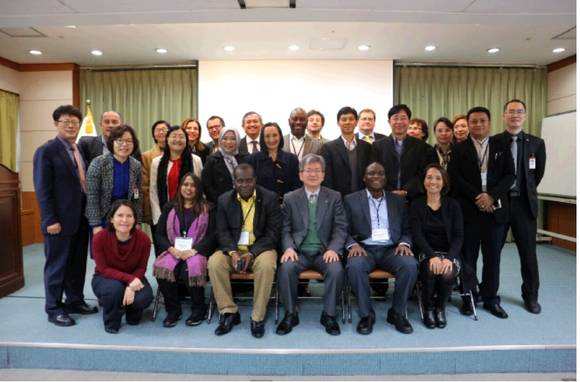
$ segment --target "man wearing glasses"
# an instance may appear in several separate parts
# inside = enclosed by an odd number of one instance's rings
[[[82,113],[72,105],[62,105],[53,112],[53,119],[57,132],[57,137],[41,146],[35,152],[33,162],[34,186],[41,213],[41,226],[44,237],[45,259],[44,275],[45,293],[45,310],[48,315],[48,321],[58,326],[75,326],[75,320],[69,316],[70,313],[83,314],[97,313],[97,308],[86,304],[83,293],[86,269],[88,234],[88,224],[83,214],[86,203],[86,180],[85,176],[87,165],[75,142],[79,131]],[[62,302],[63,294],[66,294],[66,301]]]

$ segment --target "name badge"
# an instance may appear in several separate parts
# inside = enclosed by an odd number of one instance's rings
[[[180,251],[190,250],[192,249],[193,239],[188,237],[177,237],[174,244],[174,248]]]
[[[390,240],[390,235],[388,229],[373,229],[372,231],[372,235],[371,240],[376,241],[386,241]]]
[[[531,156],[529,159],[529,169],[535,170],[536,168],[536,160],[534,156]]]
[[[487,172],[481,172],[481,177],[482,191],[485,192],[487,191]]]
[[[134,188],[133,191],[133,199],[139,199],[139,190],[138,188]]]
[[[250,234],[248,231],[242,230],[240,236],[238,243],[238,245],[246,246],[250,244]]]

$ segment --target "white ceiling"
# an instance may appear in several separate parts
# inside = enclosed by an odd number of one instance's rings
[[[14,35],[35,29],[47,37],[12,37],[0,32],[0,56],[19,63],[44,63],[73,62],[85,66],[119,65],[181,64],[199,60],[279,59],[390,59],[407,62],[480,64],[526,64],[545,65],[576,53],[576,0],[296,0],[296,9],[277,8],[241,9],[237,0],[0,0],[0,28]],[[40,49],[45,53],[41,56],[30,56],[29,49]],[[89,53],[93,49],[103,50],[104,55],[96,58]],[[565,47],[567,51],[557,56],[551,50],[557,47]],[[356,47],[361,44],[371,45],[370,51],[361,52]],[[485,51],[493,46],[502,50],[493,56]],[[437,45],[435,52],[425,52],[424,47],[429,44]],[[168,54],[158,55],[154,50],[160,47],[168,49]],[[233,45],[237,50],[229,53],[223,50],[224,45]],[[289,44],[296,44],[301,48],[294,52],[288,50]],[[77,29],[67,29],[65,25],[76,25]],[[559,39],[555,37],[573,29]],[[258,3],[271,0],[251,0]]]

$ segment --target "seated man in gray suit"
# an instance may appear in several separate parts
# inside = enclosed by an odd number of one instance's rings
[[[344,282],[344,271],[340,259],[347,235],[347,223],[340,193],[321,186],[324,176],[325,162],[323,157],[315,154],[306,154],[300,163],[300,178],[305,187],[288,193],[284,196],[283,213],[282,243],[284,251],[279,268],[278,279],[280,297],[286,309],[286,315],[278,327],[276,333],[282,335],[289,333],[299,322],[296,304],[299,274],[306,269],[315,269],[323,274],[325,283],[324,306],[320,321],[330,335],[340,335],[340,328],[335,317],[338,291],[342,290]]]
[[[361,334],[371,334],[375,320],[375,314],[371,304],[368,274],[375,269],[379,268],[395,275],[396,280],[392,306],[387,315],[387,321],[395,326],[398,331],[407,334],[412,333],[413,329],[406,317],[406,305],[409,294],[416,282],[418,266],[415,258],[410,248],[412,243],[410,228],[407,217],[407,210],[404,199],[384,191],[385,181],[385,170],[381,164],[374,162],[367,166],[363,180],[367,188],[345,196],[344,204],[349,224],[349,235],[347,239],[348,259],[346,267],[348,278],[358,302],[360,320],[356,331]]]

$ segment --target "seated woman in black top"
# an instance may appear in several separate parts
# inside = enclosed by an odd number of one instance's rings
[[[284,194],[301,187],[301,183],[298,176],[299,168],[298,157],[294,154],[282,151],[284,143],[282,132],[278,124],[274,122],[269,122],[264,125],[260,137],[260,151],[249,156],[247,162],[254,167],[258,185],[260,185],[269,190],[277,193],[281,204]]]
[[[454,200],[443,195],[449,190],[449,178],[446,171],[438,164],[432,164],[426,167],[423,183],[425,191],[425,196],[414,200],[411,206],[410,218],[414,244],[418,247],[420,265],[419,272],[419,278],[423,285],[422,299],[425,307],[424,322],[425,326],[430,329],[437,327],[442,328],[446,327],[445,304],[454,286],[454,282],[460,271],[460,253],[463,241],[463,218],[459,204]]]
[[[213,253],[216,246],[215,235],[215,215],[209,204],[203,197],[201,180],[191,172],[185,174],[180,181],[176,198],[174,202],[167,203],[159,220],[156,232],[156,239],[162,253],[156,260],[154,264],[154,275],[158,280],[159,287],[164,297],[167,316],[163,322],[163,327],[174,327],[182,315],[177,280],[185,284],[191,296],[192,304],[192,313],[186,321],[186,325],[191,326],[199,325],[205,317],[207,309],[204,299],[204,289],[207,279],[207,258]]]

